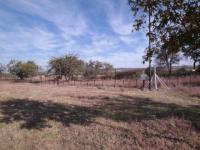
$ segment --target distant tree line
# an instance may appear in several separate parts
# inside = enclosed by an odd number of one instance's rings
[[[76,79],[79,77],[83,77],[87,79],[96,79],[99,74],[99,76],[101,75],[107,78],[111,78],[113,75],[113,67],[112,65],[108,63],[104,63],[99,61],[94,61],[90,60],[89,62],[86,62],[78,57],[78,56],[73,54],[69,54],[61,57],[56,57],[52,58],[49,62],[49,68],[48,73],[55,74],[53,75],[58,75],[59,78],[64,77],[65,77],[66,80]]]
[[[94,61],[90,60],[89,62],[86,62],[80,58],[76,55],[72,54],[67,54],[67,55],[59,57],[54,57],[49,60],[48,64],[48,68],[47,72],[43,72],[43,74],[48,75],[53,75],[60,79],[64,78],[66,80],[72,80],[80,78],[91,79],[96,79],[97,77],[112,78],[114,74],[113,67],[111,64],[98,61]],[[4,73],[6,72],[15,76],[21,79],[22,80],[26,78],[32,77],[39,74],[40,67],[33,61],[22,62],[22,61],[15,60],[11,60],[5,67],[1,63],[0,66],[0,74]]]

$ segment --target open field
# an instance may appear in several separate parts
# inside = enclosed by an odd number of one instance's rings
[[[200,98],[191,96],[186,93],[175,92],[175,90],[143,91],[136,89],[129,89],[109,87],[76,86],[62,85],[57,86],[53,85],[22,83],[15,83],[0,81],[0,149],[78,149],[160,149],[200,149]]]

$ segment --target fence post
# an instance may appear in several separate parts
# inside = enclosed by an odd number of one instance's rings
[[[59,85],[59,78],[55,79],[57,80],[57,85]]]

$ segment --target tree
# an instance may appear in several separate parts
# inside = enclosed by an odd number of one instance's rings
[[[74,77],[82,74],[84,70],[84,61],[78,58],[78,56],[70,54],[71,55],[66,55],[64,59],[65,61],[64,60],[65,72],[64,70],[65,74],[64,72],[65,77],[68,77],[70,79],[74,78]]]
[[[136,18],[133,25],[136,30],[140,30],[142,27],[146,27],[148,18],[149,20],[149,27],[151,27],[147,34],[148,34],[153,44],[151,45],[156,46],[158,42],[160,45],[164,45],[167,42],[171,43],[176,42],[177,49],[175,51],[179,51],[188,50],[195,51],[200,48],[200,35],[199,37],[200,29],[200,6],[199,0],[194,0],[190,1],[180,0],[174,1],[166,0],[160,1],[162,0],[128,0],[133,13]],[[152,47],[151,50],[147,50],[147,58],[152,55],[157,50]]]
[[[107,77],[112,78],[114,74],[114,72],[113,65],[112,65],[108,63],[103,63],[102,72],[105,76],[105,77],[109,78]]]
[[[25,78],[33,76],[37,74],[38,67],[33,61],[29,61],[22,63],[24,62],[13,60],[11,60],[9,64],[6,66],[8,66],[8,70],[11,74],[15,75],[21,79],[22,81]]]
[[[94,79],[98,78],[97,77],[97,75],[102,75],[107,78],[109,77],[110,78],[114,75],[113,68],[113,66],[111,64],[98,61],[93,61],[91,60],[87,63],[86,63],[84,76],[87,78]]]
[[[142,73],[137,71],[137,73],[136,71],[133,75],[133,79],[137,80],[136,81],[136,88],[138,85],[138,80],[140,77]]]
[[[90,60],[89,63],[86,64],[86,68],[84,76],[87,78],[91,78],[95,79],[96,78],[98,74],[100,74],[103,67],[103,63],[98,61],[94,61]]]
[[[0,63],[0,74],[2,74],[5,70],[6,69],[5,66]]]
[[[172,51],[167,49],[162,49],[160,52],[159,50],[156,57],[156,61],[159,66],[166,66],[170,76],[172,72],[172,66],[173,64],[177,64],[180,60],[179,54],[178,53],[174,53],[173,49]]]
[[[196,67],[196,63],[199,62],[200,64],[200,49],[194,49],[196,50],[189,49],[191,50],[186,49],[185,51],[184,49],[184,56],[191,58],[193,61],[193,68],[195,71]]]
[[[145,63],[145,61],[149,61],[149,88],[151,91],[151,59],[153,55],[154,49],[152,46],[156,38],[156,34],[151,30],[155,28],[155,22],[152,22],[152,15],[153,17],[155,13],[158,5],[159,3],[159,1],[155,0],[128,0],[128,1],[130,5],[134,15],[136,18],[134,22],[133,26],[135,29],[136,30],[140,30],[141,28],[142,27],[147,28],[148,26],[148,31],[146,35],[148,36],[149,43],[147,51],[145,56],[144,57]],[[147,19],[148,21],[148,22],[146,21]],[[153,21],[155,20],[154,18]]]
[[[49,62],[49,68],[50,66],[49,72],[52,72],[60,78],[63,76],[65,76],[65,78],[70,80],[76,76],[77,76],[83,73],[84,72],[84,68],[85,64],[83,60],[79,59],[79,57],[73,54],[69,54],[62,57],[54,58],[52,58]]]
[[[185,56],[191,58],[193,61],[193,69],[196,69],[196,63],[200,61],[200,34],[199,36],[200,30],[200,7],[200,3],[196,1],[188,1],[187,5],[185,5],[185,10],[186,10],[185,14],[182,18],[182,28],[179,29],[179,35],[180,39],[183,49],[182,49]]]
[[[64,58],[60,57],[58,58],[52,58],[49,62],[49,68],[48,72],[52,72],[60,78],[63,76],[61,75],[65,75],[65,63],[64,65],[65,61]]]

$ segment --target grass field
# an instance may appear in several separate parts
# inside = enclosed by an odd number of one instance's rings
[[[6,82],[0,81],[0,149],[42,149],[78,149],[134,149],[200,149],[200,99],[182,92],[175,92],[174,90],[144,91],[133,89],[95,87],[77,86],[65,86],[45,85],[26,83],[18,83]]]

